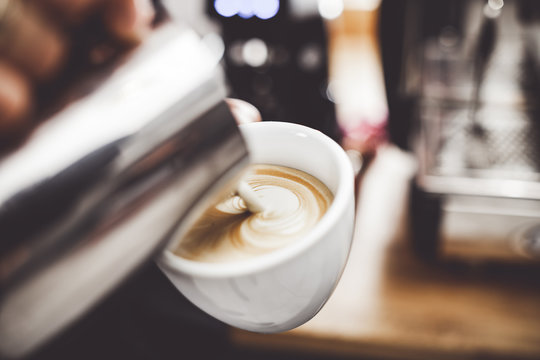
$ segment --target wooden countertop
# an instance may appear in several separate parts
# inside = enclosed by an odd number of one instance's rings
[[[389,146],[381,149],[366,173],[361,188],[356,232],[349,260],[340,282],[333,295],[317,316],[299,328],[281,334],[265,335],[230,329],[231,341],[238,346],[299,351],[308,353],[408,359],[527,358],[540,358],[540,271],[531,273],[529,268],[511,267],[494,267],[455,265],[439,263],[430,265],[419,261],[408,251],[407,240],[406,211],[408,183],[414,169],[412,158],[396,149]]]

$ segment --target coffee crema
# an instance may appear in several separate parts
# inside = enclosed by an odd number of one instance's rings
[[[254,191],[264,205],[264,211],[256,213],[249,212],[243,199],[236,194],[208,209],[183,238],[173,251],[175,255],[195,261],[219,263],[240,260],[264,254],[287,245],[301,238],[314,227],[327,210],[333,199],[333,194],[320,180],[300,170],[276,165],[251,165],[244,180]]]

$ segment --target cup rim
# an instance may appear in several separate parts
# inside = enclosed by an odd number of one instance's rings
[[[216,263],[199,262],[183,258],[173,254],[169,249],[165,249],[157,259],[158,264],[175,273],[207,278],[221,278],[242,276],[260,272],[290,260],[314,245],[324,237],[320,234],[326,234],[339,221],[339,217],[346,211],[347,205],[354,193],[354,173],[350,161],[342,147],[326,135],[319,131],[300,124],[276,121],[264,121],[262,122],[250,123],[239,125],[240,129],[280,127],[287,131],[312,137],[329,149],[338,168],[339,179],[332,203],[321,219],[300,241],[296,241],[288,245],[265,254],[258,255],[248,259],[230,262]]]

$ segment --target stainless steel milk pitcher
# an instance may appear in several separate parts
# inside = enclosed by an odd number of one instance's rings
[[[16,357],[32,350],[82,314],[117,285],[138,266],[165,247],[172,230],[192,219],[215,190],[238,175],[248,163],[248,154],[236,123],[224,101],[225,91],[218,61],[205,47],[193,30],[168,23],[157,27],[146,41],[122,59],[98,80],[92,78],[93,87],[89,94],[72,101],[40,125],[20,147],[0,158],[0,283],[2,295],[0,301],[0,354]]]

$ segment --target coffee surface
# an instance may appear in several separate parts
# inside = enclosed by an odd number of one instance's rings
[[[333,200],[333,194],[321,181],[302,171],[286,167],[273,165],[252,165],[244,180],[254,191],[264,206],[264,211],[254,213],[250,212],[242,198],[235,194],[219,204],[208,209],[181,241],[173,252],[180,257],[203,262],[230,262],[260,255],[285,246],[301,238],[312,229],[324,214]]]

